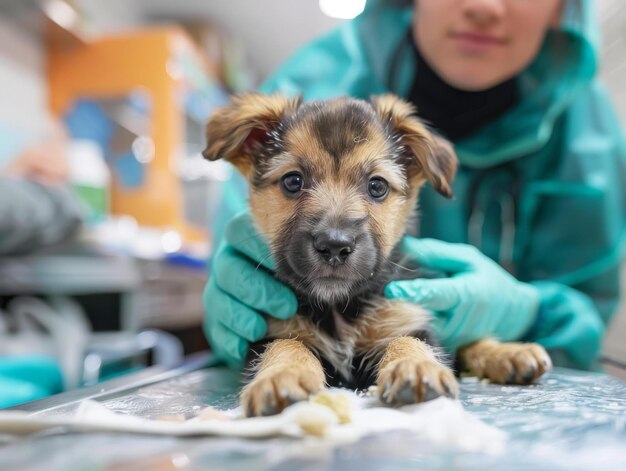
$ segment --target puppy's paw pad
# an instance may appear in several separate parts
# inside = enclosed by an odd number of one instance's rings
[[[296,402],[306,400],[310,395],[319,391],[323,388],[323,382],[314,380],[312,373],[305,369],[294,367],[270,372],[263,372],[255,378],[242,390],[241,401],[244,412],[247,417],[274,415],[279,413],[288,406]]]
[[[552,364],[549,356],[542,346],[535,344],[509,343],[500,345],[484,360],[485,366],[482,376],[495,383],[502,384],[510,384],[525,385],[533,383],[539,379],[544,373],[552,369]]]
[[[458,392],[458,386],[453,374],[450,369],[438,363],[429,361],[419,361],[408,359],[394,361],[387,366],[379,373],[378,382],[379,399],[385,404],[398,406],[423,402],[437,398],[441,396],[456,397]]]

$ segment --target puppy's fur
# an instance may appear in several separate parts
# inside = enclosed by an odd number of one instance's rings
[[[387,300],[383,295],[384,286],[393,279],[416,277],[416,273],[402,266],[397,247],[415,211],[419,189],[426,181],[448,198],[457,164],[451,145],[431,134],[414,115],[410,104],[390,95],[375,97],[369,102],[347,98],[303,103],[299,99],[250,93],[234,97],[230,106],[216,111],[207,126],[208,145],[203,155],[211,161],[222,157],[233,163],[250,184],[250,209],[259,234],[267,241],[276,264],[275,276],[295,290],[299,304],[298,315],[286,321],[268,317],[268,339],[252,347],[252,352],[259,355],[254,379],[243,389],[242,399],[247,415],[276,414],[292,401],[302,400],[328,383],[365,388],[376,381],[381,399],[388,404],[415,403],[443,395],[457,396],[457,382],[434,348],[435,340],[428,330],[429,313],[411,303]],[[488,339],[460,350],[460,365],[494,381],[526,383],[537,379],[551,365],[542,347],[517,344],[501,344]]]

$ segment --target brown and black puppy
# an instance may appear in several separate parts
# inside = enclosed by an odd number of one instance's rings
[[[252,347],[260,355],[255,364],[255,376],[242,392],[243,409],[251,416],[272,414],[322,388],[328,383],[364,388],[376,382],[381,399],[388,404],[406,404],[424,401],[443,395],[455,397],[458,389],[452,370],[442,361],[429,330],[429,313],[413,303],[386,300],[382,294],[385,284],[408,274],[401,266],[397,247],[415,210],[420,187],[427,181],[439,192],[449,198],[457,161],[450,144],[433,136],[414,115],[411,105],[391,95],[375,97],[369,102],[347,98],[303,103],[299,99],[250,93],[235,97],[229,107],[216,110],[207,126],[208,145],[203,155],[211,161],[223,157],[234,164],[250,184],[249,207],[258,232],[266,239],[277,265],[275,275],[298,294],[299,314],[287,321],[268,317],[268,340]],[[544,373],[547,355],[536,345],[504,344],[487,339],[460,350],[460,364],[479,375],[500,382],[528,382]]]

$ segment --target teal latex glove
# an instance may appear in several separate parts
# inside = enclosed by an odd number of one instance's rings
[[[51,358],[39,356],[12,356],[8,357],[0,357],[0,408],[8,407],[30,401],[43,398],[61,391],[63,382],[61,371],[57,363]]]
[[[266,335],[267,325],[262,313],[285,320],[295,314],[297,309],[297,300],[294,293],[285,285],[276,279],[271,272],[275,267],[267,246],[264,241],[256,232],[249,214],[242,213],[229,222],[225,229],[223,242],[214,255],[212,262],[212,273],[205,289],[203,298],[205,310],[204,330],[216,358],[235,366],[240,366],[244,359],[250,342],[258,341]]]
[[[406,236],[400,245],[407,258],[424,268],[439,270],[447,274],[446,278],[397,281],[387,284],[385,294],[388,298],[411,301],[434,312],[433,329],[446,349],[453,353],[460,347],[489,336],[504,341],[518,340],[527,332],[536,319],[539,306],[539,294],[537,288],[517,280],[497,264],[471,245],[453,244],[430,239],[417,239]]]

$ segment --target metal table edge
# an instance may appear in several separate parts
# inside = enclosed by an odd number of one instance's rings
[[[187,356],[180,364],[173,367],[155,366],[146,368],[138,372],[132,373],[91,386],[60,393],[46,398],[25,403],[10,407],[3,410],[16,410],[35,413],[36,412],[49,411],[88,399],[93,400],[105,400],[128,391],[173,378],[180,375],[204,368],[221,365],[219,361],[215,360],[209,352],[201,352]]]

